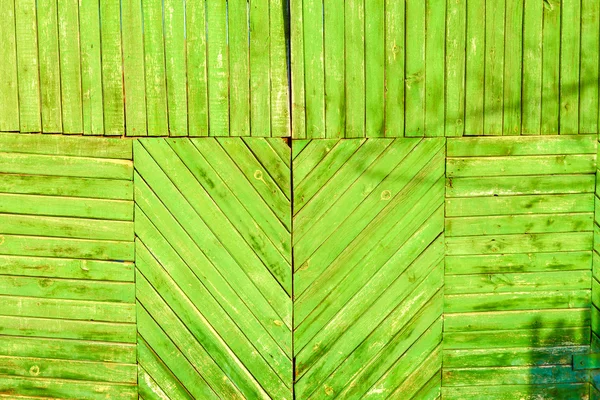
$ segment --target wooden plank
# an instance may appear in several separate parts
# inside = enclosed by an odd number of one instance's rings
[[[524,156],[490,157],[481,158],[477,157],[451,158],[447,158],[447,177],[494,176],[507,176],[530,175],[553,174],[586,174],[593,173],[596,168],[594,155],[557,155],[555,156]]]
[[[250,122],[250,70],[249,60],[248,1],[228,1],[228,30],[229,52],[230,88],[230,136],[250,136],[251,129]],[[272,11],[274,17],[283,18],[282,9]],[[281,32],[277,33],[284,39],[282,26]],[[203,40],[201,44],[203,50],[206,45]],[[205,30],[199,30],[196,34],[197,36]],[[284,71],[279,71],[280,74],[287,76]],[[284,50],[280,55],[285,55],[285,42]],[[279,60],[285,62],[286,58],[284,57]],[[200,21],[202,27],[204,20]],[[274,106],[273,111],[278,112]],[[278,107],[283,106],[279,102]]]
[[[325,82],[325,132],[327,138],[333,138],[344,137],[345,133],[346,110],[345,105],[345,21],[344,1],[339,0],[333,0],[335,1],[324,2],[324,55],[325,59],[324,63],[326,79]]]
[[[560,0],[549,0],[544,2],[543,16],[542,51],[542,116],[541,130],[542,134],[559,134],[560,87],[561,27],[561,4]]]
[[[562,137],[557,135],[543,138],[535,137],[505,138],[496,137],[492,138],[466,138],[456,139],[452,138],[448,139],[448,157],[454,157],[461,156],[465,157],[472,156],[513,156],[536,155],[557,155],[580,154],[595,154],[597,146],[595,137],[591,135],[571,136]]]
[[[291,72],[291,123],[292,137],[300,139],[307,137],[306,120],[305,72],[304,47],[304,42],[305,38],[304,29],[303,0],[290,0],[290,50],[291,58],[290,62]]]
[[[483,134],[488,135],[501,135],[503,130],[503,117],[504,105],[503,90],[504,86],[505,48],[505,4],[506,0],[496,0],[485,4],[485,53],[484,100],[484,119]],[[482,20],[475,22],[481,24]]]
[[[304,55],[304,83],[306,115],[306,138],[320,138],[325,137],[325,81],[324,50],[323,27],[323,2],[319,0],[302,0],[303,7],[302,12]],[[345,12],[345,28],[350,26],[350,21],[347,9]],[[346,7],[350,7],[350,3],[345,3]],[[346,91],[346,103],[348,96]],[[346,37],[346,41],[350,38]]]
[[[59,67],[58,16],[58,4],[57,0],[42,0],[37,2],[37,27],[39,51],[39,66],[41,97],[41,109],[42,131],[58,133],[63,131],[61,105],[61,83]]]
[[[465,177],[467,178],[456,177],[447,179],[446,192],[446,197],[459,197],[484,196],[550,194],[585,193],[589,193],[594,191],[594,175],[539,175],[506,177],[502,176],[496,177]]]
[[[589,385],[586,383],[576,384],[550,385],[546,384],[542,385],[497,385],[450,387],[444,387],[442,392],[445,397],[454,398],[476,398],[480,396],[484,396],[491,399],[506,400],[516,398],[527,398],[527,396],[538,396],[542,398],[558,398],[568,400],[575,400],[587,397],[589,392]]]
[[[289,29],[288,7],[287,0],[270,0],[270,7],[269,11],[270,19],[269,31],[270,49],[270,71],[271,85],[270,89],[271,99],[271,110],[270,114],[271,122],[271,136],[276,137],[288,137],[291,135],[290,130],[290,126],[288,67],[288,38],[287,33]]]
[[[522,115],[522,95],[523,63],[523,46],[523,33],[524,19],[528,17],[524,17],[524,5],[522,0],[506,0],[505,11],[504,54],[504,74],[503,78],[504,82],[503,97],[503,124],[502,129],[504,135],[521,135]]]
[[[598,132],[598,119],[599,115],[597,111],[599,108],[599,86],[596,79],[599,74],[600,33],[600,3],[592,0],[583,0],[581,3],[581,51],[579,85],[580,97],[579,102],[579,133],[593,133]]]
[[[207,29],[207,39],[210,44],[207,45],[208,106],[209,136],[228,136],[230,131],[230,107],[229,88],[230,74],[229,55],[227,51],[227,4],[225,0],[219,0],[212,3],[211,7],[206,7]],[[253,31],[261,28],[252,22],[256,1],[250,5],[250,64],[253,75],[255,66],[253,62]],[[258,122],[251,118],[251,130],[259,130]],[[268,68],[266,77],[262,76],[266,81],[261,83],[266,88],[268,84]],[[258,97],[252,97],[250,106],[254,107],[254,100],[263,101]],[[262,10],[262,15],[268,17],[268,10]],[[256,95],[269,96],[266,91]],[[256,88],[251,86],[252,94]],[[256,11],[261,13],[261,9]],[[265,2],[257,2],[262,4]]]
[[[580,354],[589,352],[589,346],[568,346],[566,347],[535,347],[513,348],[486,349],[448,350],[444,352],[443,357],[444,366],[451,368],[507,366],[519,366],[566,365],[570,365],[574,357]]]
[[[174,0],[163,0],[163,7],[164,39],[165,57],[168,116],[169,136],[188,136],[188,125],[187,112],[188,108],[187,99],[186,53],[185,46],[185,21],[184,6],[183,2]],[[218,108],[214,108],[214,114],[218,113]],[[220,60],[221,63],[227,64],[226,60]],[[217,62],[209,57],[209,61]],[[215,46],[218,41],[215,37]]]
[[[58,0],[58,26],[60,61],[60,74],[62,117],[62,133],[83,133],[83,120],[81,48],[79,25],[79,5],[77,0]]]
[[[125,105],[126,129],[125,133],[129,136],[147,136],[146,115],[145,78],[142,0],[126,0],[121,3],[121,10],[123,65],[124,95],[126,99]]]
[[[187,80],[188,122],[189,136],[209,136],[208,99],[207,62],[206,11],[205,3],[201,2],[186,3],[185,12]],[[229,24],[234,29],[230,29],[230,41],[232,48],[237,49],[232,54],[232,59],[239,53],[244,54],[243,49],[238,45],[240,38],[247,37],[240,28],[241,18],[246,24],[246,10],[239,10],[239,2],[231,1],[230,6],[231,10]],[[231,68],[235,75],[244,76],[243,66],[248,64],[241,56],[239,63]],[[236,98],[236,93],[244,93],[244,83],[240,82],[236,85],[231,87],[232,98]],[[238,102],[236,106],[240,109],[240,115],[248,114],[247,99],[246,103]],[[232,117],[232,133],[245,128],[238,126],[233,127],[235,118]],[[248,47],[245,42],[244,48]],[[248,84],[246,79],[246,89]]]
[[[346,77],[346,133],[345,137],[349,138],[360,137],[365,137],[366,133],[365,121],[366,111],[366,74],[365,45],[366,41],[365,20],[365,0],[349,0],[345,2],[345,37],[346,59],[345,71]]]
[[[121,32],[122,28],[121,17],[121,4],[120,0],[102,0],[100,3],[100,30],[102,65],[102,87],[104,106],[103,110],[104,116],[104,134],[109,135],[123,135],[125,122],[124,116],[123,72],[122,43]]]
[[[531,0],[524,1],[523,36],[523,75],[522,82],[523,98],[522,107],[523,111],[522,132],[525,135],[535,135],[541,133],[542,115],[542,106],[545,101],[542,97],[542,82],[543,76],[542,72],[543,64],[543,29],[544,11],[545,3]]]
[[[137,390],[136,385],[131,384],[103,383],[57,379],[46,379],[34,377],[12,377],[2,376],[0,379],[0,391],[9,391],[22,393],[26,395],[43,396],[57,398],[66,398],[70,397],[81,398],[87,398],[94,400],[106,399],[107,396],[112,399],[137,399]]]
[[[38,44],[36,14],[36,6],[33,0],[23,1],[15,2],[15,23],[18,78],[20,123],[19,130],[23,132],[38,132],[42,131],[41,116],[40,79],[39,68]]]
[[[580,55],[581,33],[581,2],[577,1],[563,1],[561,4],[561,36],[560,59],[560,111],[559,134],[575,134],[579,133],[579,117]]]
[[[445,45],[446,41],[445,34],[445,29],[440,28],[446,24],[446,0],[427,0],[425,5],[426,9],[426,19],[425,30],[426,34],[425,75],[425,136],[444,136],[445,130],[445,99],[444,95],[445,83]]]
[[[147,127],[149,136],[163,136],[168,135],[167,93],[166,84],[165,46],[163,30],[163,13],[161,0],[142,0],[144,35],[144,60],[145,70]],[[190,33],[188,40],[193,44],[194,36]],[[193,18],[189,18],[190,23],[194,22]],[[193,3],[188,7],[193,10]],[[193,60],[191,57],[188,59],[191,64]],[[193,108],[190,115],[193,115]],[[193,24],[194,27],[198,25]]]
[[[384,76],[385,88],[385,137],[400,137],[404,136],[404,72],[405,64],[404,60],[405,54],[405,1],[401,0],[385,0],[385,45],[385,64],[384,68],[385,72]]]
[[[562,366],[522,367],[496,368],[477,368],[451,369],[444,371],[443,378],[446,386],[486,385],[490,382],[502,382],[502,384],[520,384],[524,385],[551,384],[587,383],[588,377],[586,373],[578,371],[574,371],[570,365]]]
[[[424,136],[425,124],[425,91],[426,31],[426,5],[424,1],[418,0],[406,0],[405,20],[412,23],[406,25],[405,56],[405,136]]]
[[[482,135],[484,132],[484,100],[485,54],[486,26],[484,22],[486,19],[486,10],[484,2],[467,2],[466,31],[466,73],[465,96],[466,100],[465,113],[465,135]]]
[[[364,34],[365,80],[364,84],[366,93],[365,100],[365,114],[366,118],[365,131],[365,137],[384,137],[384,74],[384,56],[385,48],[384,29],[385,13],[384,0],[366,0],[364,6]]]
[[[0,115],[0,131],[18,131],[20,128],[19,113],[19,92],[17,72],[17,60],[15,18],[15,4],[14,0],[3,0],[0,4],[0,8],[4,11],[0,17],[0,41],[3,45],[0,48],[0,57],[4,61],[0,67],[0,107],[3,111]]]
[[[447,3],[446,30],[446,74],[445,78],[446,86],[445,100],[446,108],[445,130],[446,136],[463,136],[465,127],[465,91],[466,61],[467,42],[466,38],[467,16],[467,2],[462,0]]]
[[[101,42],[99,0],[93,0],[79,3],[79,23],[81,46],[82,101],[83,103],[83,134],[101,135],[104,134],[104,109],[102,79]]]

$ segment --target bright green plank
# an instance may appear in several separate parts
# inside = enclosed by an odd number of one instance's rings
[[[425,89],[425,136],[444,136],[445,122],[445,105],[444,101],[445,75],[445,29],[441,28],[445,25],[446,15],[446,0],[426,0],[426,21],[425,30],[426,34]]]
[[[543,42],[542,79],[542,116],[541,130],[542,134],[559,134],[559,126],[560,60],[561,36],[561,4],[560,0],[544,0],[542,38]]]
[[[320,0],[302,0],[303,9],[302,10],[303,14],[302,18],[304,38],[303,37],[304,49],[304,75],[306,118],[306,138],[321,138],[325,137],[325,82],[323,23],[323,2]],[[345,13],[346,28],[349,23],[349,18]],[[347,3],[345,7],[350,7]],[[346,102],[348,101],[346,93]]]
[[[519,156],[497,157],[479,157],[447,158],[447,177],[493,176],[537,175],[546,174],[590,174],[594,172],[596,168],[595,155],[558,155],[554,156]]]
[[[122,30],[124,89],[126,101],[125,103],[126,133],[129,136],[147,136],[146,117],[145,80],[143,30],[142,0],[124,0],[121,5],[122,15]]]
[[[485,399],[508,400],[516,398],[526,398],[530,396],[537,396],[540,398],[545,398],[569,400],[576,400],[587,397],[589,392],[589,385],[587,384],[541,385],[491,385],[475,386],[453,387],[444,387],[442,391],[445,398],[480,399],[483,395]]]
[[[39,0],[37,3],[37,21],[39,53],[39,60],[41,95],[42,131],[57,133],[62,132],[63,128],[62,124],[61,101],[61,83],[59,67],[59,51],[57,13],[57,0]]]
[[[425,78],[426,68],[425,64],[426,58],[425,50],[426,44],[426,3],[422,0],[406,0],[405,21],[411,21],[406,24],[405,53],[405,136],[424,136],[425,132]]]
[[[162,0],[142,0],[144,33],[145,73],[147,111],[147,127],[149,136],[168,136],[168,131],[167,100],[165,66],[165,53],[163,29],[163,21]],[[191,46],[194,44],[194,37],[191,33],[188,37]],[[188,20],[193,27],[197,26],[192,18]],[[189,10],[193,9],[193,4],[189,4]],[[190,57],[188,62],[193,63],[193,59]],[[189,114],[193,116],[193,109]]]
[[[439,399],[441,395],[441,377],[440,370],[442,358],[442,348],[440,344],[433,352],[427,354],[424,362],[418,363],[414,362],[414,368],[410,366],[409,371],[414,370],[411,375],[406,378],[403,383],[398,386],[391,396],[399,396],[406,395],[411,396],[416,399],[432,400]]]
[[[600,35],[600,3],[593,0],[583,0],[581,3],[581,44],[580,87],[579,132],[584,133],[596,133],[598,131],[599,87],[598,83],[599,69]]]
[[[100,21],[99,0],[92,0],[79,3],[79,23],[81,46],[82,101],[83,103],[83,133],[87,134],[100,135],[104,134],[104,113],[102,79],[101,42],[100,31]]]
[[[187,97],[187,89],[185,39],[185,26],[184,3],[176,0],[163,0],[163,7],[164,37],[168,113],[169,136],[188,136],[188,123],[187,114],[188,110]],[[226,64],[226,60],[219,61]],[[213,58],[212,62],[217,62]],[[210,10],[215,7],[209,7]]]
[[[576,346],[589,344],[591,331],[589,327],[578,327],[576,328],[553,328],[533,329],[511,330],[500,331],[496,330],[491,331],[451,332],[445,332],[444,337],[444,349],[490,348],[511,347],[527,347],[534,343],[540,346]]]
[[[523,41],[524,7],[523,0],[506,0],[506,6],[504,42],[504,50],[505,54],[503,80],[504,78],[503,101],[504,101],[503,130],[503,135],[520,135],[522,121],[521,108],[523,103],[521,95],[522,93],[522,64],[526,64],[529,62],[523,62]],[[536,103],[535,98],[527,101],[539,105],[539,99]],[[541,51],[536,54],[541,55]],[[540,77],[539,73],[536,77]]]
[[[60,72],[62,103],[62,111],[63,133],[83,133],[82,75],[81,66],[79,20],[79,6],[77,0],[58,0],[58,25],[60,60]]]
[[[444,371],[443,378],[446,386],[488,385],[491,382],[497,382],[505,385],[510,384],[526,384],[530,385],[539,384],[554,384],[558,383],[562,384],[573,383],[587,383],[589,376],[588,372],[574,371],[570,365],[564,365],[562,366],[557,366],[497,368],[479,368],[449,369]]]
[[[230,131],[230,106],[229,91],[230,71],[229,58],[227,50],[227,5],[225,0],[216,0],[206,9],[207,21],[208,49],[207,53],[208,99],[210,136],[228,136]],[[265,90],[261,95],[268,96],[268,70],[265,78],[264,74],[260,79],[265,79],[260,84],[264,86]],[[250,29],[251,41],[253,31],[261,27],[253,25],[251,20]],[[255,3],[263,4],[265,2],[251,2],[251,16],[254,11]],[[253,74],[252,44],[251,44],[250,63]],[[262,14],[268,16],[268,9],[262,10]],[[254,131],[254,120],[252,120],[252,131]],[[256,100],[265,100],[257,96]]]
[[[205,2],[188,2],[185,9],[186,17],[187,85],[188,107],[188,124],[190,136],[208,136],[208,96],[206,48],[207,44],[206,31],[206,15]],[[237,45],[240,36],[245,37],[238,29],[240,18],[239,1],[233,1],[229,3],[231,9],[229,26],[233,28],[230,37],[231,47],[237,49],[232,54],[232,60],[241,49]],[[237,91],[243,91],[244,87],[243,82],[237,88],[231,87],[233,99]],[[235,66],[231,68],[235,74],[242,74],[242,71],[235,73]],[[244,110],[242,102],[236,106]],[[232,118],[232,125],[235,123]],[[232,127],[233,132],[236,129]]]
[[[446,30],[446,74],[445,78],[446,86],[446,136],[463,136],[465,125],[465,86],[466,52],[467,47],[466,34],[466,7],[467,1],[463,0],[451,1],[447,3]]]
[[[0,354],[18,357],[35,357],[72,360],[113,362],[124,363],[136,363],[136,345],[130,344],[111,342],[85,341],[58,339],[34,338],[0,335]]]
[[[585,353],[589,352],[589,346],[570,346],[566,347],[536,347],[514,348],[484,349],[452,350],[445,350],[443,356],[444,366],[448,368],[475,367],[506,366],[557,365],[564,364],[571,364],[573,355]],[[538,313],[543,314],[544,310]]]
[[[119,400],[125,399],[130,400],[138,399],[137,389],[136,385],[130,384],[106,383],[101,383],[61,379],[47,379],[32,377],[16,377],[2,376],[0,379],[0,391],[4,392],[21,393],[25,395],[30,395],[54,398],[85,398],[91,400],[103,400],[107,398]]]
[[[387,12],[385,14],[385,85],[385,137],[400,137],[404,136],[404,71],[405,63],[404,59],[405,49],[405,0],[385,0],[385,8]]]
[[[270,89],[271,101],[271,136],[276,137],[290,137],[290,123],[288,70],[287,33],[289,29],[288,6],[287,0],[270,0],[269,4],[270,26],[269,38],[270,40],[270,67],[271,85]]]
[[[306,122],[305,74],[304,45],[305,38],[304,31],[303,0],[290,0],[290,46],[291,62],[290,60],[291,72],[291,101],[292,137],[301,139],[307,137]]]
[[[20,123],[19,130],[23,132],[40,132],[42,128],[41,118],[40,78],[39,71],[38,44],[36,14],[36,4],[34,0],[26,0],[22,1],[15,1],[15,16],[17,55]]]
[[[578,0],[565,0],[561,2],[561,36],[560,59],[560,113],[559,130],[560,134],[575,134],[579,133],[579,112],[580,62],[581,26],[580,20],[581,18],[581,2]]]
[[[485,54],[486,26],[485,28],[486,12],[485,3],[480,1],[467,1],[466,32],[466,79],[465,96],[466,100],[465,113],[465,135],[482,135],[484,131],[484,88]]]
[[[345,3],[345,10],[344,14],[345,22],[345,33],[346,63],[345,67],[346,93],[346,133],[345,137],[349,138],[360,137],[365,137],[366,90],[365,73],[366,69],[365,54],[366,33],[365,28],[365,0],[347,0]]]
[[[544,101],[542,98],[542,82],[543,50],[542,46],[543,40],[543,16],[545,3],[533,0],[525,0],[523,7],[524,18],[523,23],[523,62],[522,66],[523,70],[522,87],[523,98],[522,107],[523,111],[522,120],[522,133],[525,135],[530,135],[540,134],[541,126],[542,105]],[[513,54],[509,54],[509,60],[513,58]],[[514,45],[509,42],[508,46]],[[515,107],[516,103],[511,106]]]
[[[504,82],[504,69],[505,61],[504,57],[505,39],[505,0],[495,0],[490,2],[485,2],[485,59],[484,110],[484,119],[483,134],[488,135],[501,135],[502,131],[504,104],[503,94]],[[474,23],[483,24],[483,19]]]
[[[345,133],[345,122],[346,118],[345,99],[345,20],[344,1],[340,0],[324,1],[324,35],[325,57],[324,65],[327,78],[325,81],[325,121],[326,137],[331,138],[344,137]]]
[[[17,71],[16,37],[15,22],[15,4],[14,0],[1,0],[0,7],[3,11],[0,17],[0,44],[0,57],[3,61],[0,67],[0,109],[3,111],[0,114],[0,130],[5,131],[17,131],[20,129],[19,116],[19,93]]]
[[[251,91],[251,135],[266,137],[271,136],[271,129],[270,125],[271,113],[271,101],[270,92],[271,86],[270,71],[270,40],[269,3],[266,1],[252,1],[250,5],[250,67],[251,75],[250,79]]]
[[[230,55],[229,63],[230,77],[230,136],[250,136],[250,80],[249,57],[248,2],[243,0],[228,1],[228,28]],[[279,17],[283,18],[282,9],[273,11],[273,13],[279,12]],[[282,36],[283,29],[278,34]],[[279,72],[285,75],[285,72],[281,71]],[[287,59],[282,56],[282,60]],[[281,103],[277,105],[281,108]]]
[[[596,137],[592,135],[570,136],[563,137],[556,135],[542,138],[538,137],[504,138],[474,138],[448,139],[448,148],[447,152],[449,157],[460,156],[491,156],[544,155],[581,154],[595,154],[597,146],[596,141]]]
[[[453,197],[508,195],[556,194],[577,193],[590,193],[594,191],[594,175],[542,175],[520,176],[505,177],[505,176],[494,177],[448,178],[446,188],[446,197]]]
[[[384,34],[385,24],[385,15],[384,0],[365,0],[364,10],[365,18],[365,80],[366,96],[365,100],[366,114],[366,126],[365,131],[367,137],[385,137],[384,124],[384,65],[385,43]]]
[[[122,26],[121,19],[121,7],[120,0],[102,0],[100,3],[100,23],[101,27],[100,31],[102,64],[102,87],[104,106],[104,133],[107,135],[124,135],[124,116],[123,71],[122,45],[121,30]]]

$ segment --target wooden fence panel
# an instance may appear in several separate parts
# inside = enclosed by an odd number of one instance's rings
[[[596,160],[596,137],[591,135],[570,137],[476,138],[448,139],[446,171],[446,210],[445,229],[446,241],[443,390],[444,398],[512,398],[516,397],[567,398],[585,398],[588,393],[588,371],[573,369],[573,354],[590,352],[592,254]]]
[[[15,398],[22,395],[38,398],[137,399],[135,290],[134,283],[133,170],[131,142],[108,139],[90,139],[43,135],[0,134],[0,296],[2,300],[0,311],[0,393]]]
[[[182,399],[237,398],[292,399],[292,311],[291,230],[289,149],[284,141],[277,139],[160,139],[141,139],[134,144],[135,173],[136,291],[137,298],[139,382],[141,397]]]
[[[436,398],[440,391],[443,256],[443,213],[444,139],[335,139],[295,141],[293,145],[294,225],[294,316],[295,398],[353,398],[365,395],[370,398]]]

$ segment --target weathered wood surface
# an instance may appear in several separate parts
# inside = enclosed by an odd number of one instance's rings
[[[356,0],[350,1],[294,0],[291,8],[292,34],[292,100],[294,111],[293,138],[451,136],[478,135],[523,135],[597,133],[599,129],[599,101],[600,3],[593,0],[493,0],[469,2],[465,0]]]
[[[444,398],[588,398],[588,371],[573,369],[573,355],[590,352],[590,339],[597,320],[597,309],[590,284],[592,276],[592,249],[595,245],[594,200],[597,144],[595,134],[568,137],[476,138],[448,139],[446,169],[446,213],[445,224],[446,246],[443,388]]]
[[[0,295],[2,302],[0,309],[0,394],[11,397],[30,396],[37,398],[136,399],[137,393],[135,290],[134,284],[133,171],[131,142],[112,139],[77,138],[43,135],[0,134],[0,198]]]
[[[302,141],[293,143],[294,221],[294,353],[296,358],[295,383],[296,398],[351,398],[365,396],[369,398],[436,398],[440,391],[443,252],[443,201],[444,139],[414,139],[396,140],[384,139],[322,140]]]
[[[292,399],[292,292],[289,146],[281,139],[218,139],[199,139],[142,139],[134,143],[135,176],[136,290],[137,303],[139,380],[141,395],[145,398],[200,399],[217,398]]]
[[[155,136],[239,136],[290,137],[289,48],[290,26],[288,4],[282,0],[236,1],[186,2],[171,0],[24,0],[1,2],[0,37],[2,62],[0,70],[0,131],[10,131],[100,135]]]

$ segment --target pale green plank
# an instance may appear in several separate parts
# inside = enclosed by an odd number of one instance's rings
[[[484,85],[486,26],[485,27],[486,13],[485,3],[480,1],[475,2],[467,1],[466,34],[466,79],[465,96],[466,100],[465,111],[465,135],[483,135],[484,131]]]
[[[325,80],[323,22],[323,2],[320,0],[303,0],[302,18],[304,38],[303,37],[304,49],[304,75],[306,118],[306,138],[324,138],[326,125],[325,120]],[[349,26],[349,17],[346,9],[345,20],[345,27]],[[348,39],[348,32],[346,32],[346,42]],[[348,95],[346,92],[346,102],[348,102]],[[348,48],[345,56],[348,57]],[[348,2],[345,7],[350,7]],[[348,81],[348,75],[345,80]]]
[[[243,0],[228,1],[228,31],[230,54],[229,64],[230,74],[230,119],[229,136],[250,136],[250,78],[249,59],[248,2]],[[279,17],[283,18],[282,10],[275,10],[272,12],[280,12]],[[283,38],[283,28],[279,34]],[[281,54],[282,57],[285,53],[285,49]],[[285,74],[284,70],[279,72]],[[281,108],[281,103],[277,105]]]
[[[446,28],[446,74],[445,78],[446,86],[446,126],[445,128],[446,136],[463,136],[465,127],[465,89],[466,53],[467,45],[466,34],[467,2],[463,0],[457,1],[449,1],[447,5]]]
[[[188,117],[186,63],[185,38],[185,27],[184,2],[176,0],[163,0],[163,7],[164,38],[168,115],[169,136],[188,136]],[[221,63],[226,63],[226,60],[222,60]],[[209,7],[210,10],[215,7]]]
[[[405,63],[404,59],[405,49],[405,0],[385,0],[385,7],[386,11],[385,16],[385,94],[385,137],[400,137],[404,136],[404,74]]]
[[[426,3],[421,0],[406,0],[405,21],[411,21],[406,24],[405,53],[405,136],[424,136],[425,132],[425,100],[426,46]]]
[[[206,33],[206,13],[205,2],[188,2],[185,9],[186,17],[187,85],[188,107],[188,120],[189,136],[209,136],[208,106],[207,62],[206,51],[207,42]],[[231,8],[230,19],[230,26],[235,29],[231,31],[230,39],[232,48],[237,48],[232,55],[232,60],[240,50],[236,45],[239,35],[244,36],[239,30],[238,24],[240,19],[239,1],[229,3]],[[243,91],[244,85],[240,83],[239,87],[231,87],[233,99],[236,91]],[[242,102],[236,106],[244,110]],[[231,71],[236,71],[234,66]]]
[[[270,29],[269,33],[270,47],[270,71],[271,85],[270,89],[271,103],[271,136],[276,137],[290,137],[289,119],[290,117],[289,106],[288,60],[287,45],[288,47],[288,38],[287,33],[289,29],[288,7],[287,0],[269,0]]]
[[[290,0],[290,50],[291,58],[290,62],[291,70],[291,115],[292,137],[301,139],[307,137],[306,120],[305,74],[304,45],[305,40],[304,31],[303,0]]]
[[[331,138],[344,137],[345,131],[346,110],[345,104],[345,22],[344,1],[339,0],[324,2],[324,35],[325,57],[324,65],[326,78],[325,83],[325,123],[326,137]]]
[[[350,138],[361,137],[365,137],[366,97],[366,78],[365,45],[366,41],[365,20],[365,4],[366,0],[347,0],[345,3],[345,30],[346,66],[345,70],[346,78],[346,133],[345,137]]]
[[[104,133],[107,135],[125,135],[123,79],[123,66],[121,28],[122,28],[121,15],[121,4],[120,0],[102,0],[100,3],[100,30],[102,65],[102,87],[104,106]]]
[[[384,65],[385,43],[384,35],[385,25],[385,15],[384,0],[365,0],[364,10],[365,18],[364,24],[365,26],[365,86],[366,91],[365,106],[366,117],[365,136],[370,137],[385,137],[384,126],[384,74]]]
[[[444,101],[445,77],[445,29],[441,28],[445,25],[446,17],[446,0],[426,0],[426,23],[425,27],[426,37],[425,82],[425,136],[431,137],[440,136],[444,136],[445,124],[445,105]]]
[[[0,17],[0,44],[0,57],[3,61],[0,67],[0,109],[3,111],[0,114],[0,130],[5,131],[17,131],[20,129],[19,114],[19,91],[17,73],[17,58],[16,41],[15,18],[15,4],[14,0],[1,0],[0,7],[3,11]]]

